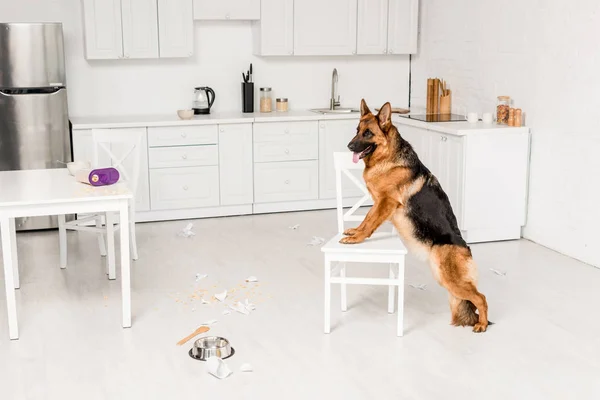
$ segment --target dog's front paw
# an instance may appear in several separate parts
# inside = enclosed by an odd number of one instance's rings
[[[486,331],[487,329],[487,324],[477,323],[476,323],[473,328],[473,332],[477,333],[481,333]]]
[[[346,236],[340,240],[340,243],[345,244],[355,244],[363,242],[365,239],[364,237],[354,236]]]
[[[347,229],[342,233],[346,236],[354,236],[358,231],[358,229],[354,228],[351,228]]]

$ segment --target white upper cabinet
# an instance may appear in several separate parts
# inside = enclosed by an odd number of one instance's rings
[[[417,54],[418,18],[419,0],[389,0],[388,41],[388,54]]]
[[[260,7],[261,13],[260,20],[253,22],[253,51],[254,55],[270,56],[293,55],[294,51],[293,31],[294,29],[294,0],[262,0]]]
[[[85,49],[86,59],[117,59],[123,57],[122,27],[121,22],[121,0],[83,0],[84,21],[85,29]]]
[[[357,41],[357,54],[386,54],[388,45],[388,0],[358,0],[358,18]]]
[[[158,58],[159,54],[158,37],[158,22],[157,5],[156,0],[121,0],[123,41],[123,54],[124,58]]]
[[[356,54],[357,6],[357,0],[295,0],[294,5],[294,55],[349,55]]]
[[[261,0],[194,0],[193,9],[193,16],[195,20],[259,20],[261,17]],[[285,0],[279,0],[283,2]]]
[[[161,58],[170,57],[190,57],[193,53],[193,38],[194,34],[193,19],[193,11],[192,0],[158,0],[159,30],[159,48]]]

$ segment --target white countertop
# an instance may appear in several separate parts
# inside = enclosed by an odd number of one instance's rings
[[[175,126],[198,125],[225,124],[297,121],[309,121],[326,120],[359,119],[359,113],[335,114],[322,114],[313,112],[306,110],[293,110],[286,112],[276,112],[266,113],[218,112],[205,115],[198,115],[190,120],[183,120],[178,117],[176,112],[171,115],[132,115],[110,116],[78,117],[71,117],[71,121],[73,125],[73,130],[78,130],[98,128],[121,128],[144,127]]]
[[[415,120],[400,116],[395,114],[392,118],[394,125],[396,125],[402,135],[401,125],[405,125],[453,135],[462,136],[469,134],[496,133],[508,132],[517,133],[529,133],[529,127],[510,127],[506,125],[499,125],[494,122],[490,124],[486,124],[481,121],[474,123],[470,123],[466,121],[458,122],[427,122]]]

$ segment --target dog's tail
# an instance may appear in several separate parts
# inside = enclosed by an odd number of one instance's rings
[[[476,307],[471,301],[467,300],[460,300],[454,320],[454,325],[461,326],[474,326],[479,320],[479,316],[476,312]],[[494,323],[488,320],[488,325],[493,325]]]

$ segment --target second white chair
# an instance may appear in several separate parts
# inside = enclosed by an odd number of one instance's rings
[[[142,149],[143,138],[142,133],[113,129],[92,129],[93,153],[92,167],[105,167],[109,165],[100,165],[99,161],[101,153],[108,158],[109,164],[120,172],[120,181],[125,181],[132,192],[136,195],[140,172],[140,153]],[[67,249],[66,230],[73,230],[96,233],[98,237],[98,241],[101,255],[107,257],[107,272],[109,279],[116,279],[115,254],[115,246],[114,235],[120,226],[116,221],[113,213],[88,215],[66,223],[64,214],[59,217],[60,266],[65,269],[67,265]],[[130,241],[131,253],[134,260],[138,259],[135,225],[135,197],[129,204],[130,226]],[[95,221],[95,226],[89,226],[91,221]],[[102,224],[105,218],[105,225]]]
[[[403,335],[404,268],[404,262],[407,251],[395,229],[390,232],[376,232],[362,243],[356,244],[342,244],[338,242],[344,237],[344,222],[349,221],[362,221],[365,215],[355,215],[356,211],[370,199],[370,195],[365,185],[356,178],[350,171],[352,170],[365,169],[362,161],[356,164],[352,162],[352,152],[335,152],[334,158],[336,177],[336,194],[338,233],[321,248],[325,258],[324,281],[325,286],[324,317],[324,333],[330,333],[331,319],[331,284],[341,284],[341,308],[343,312],[347,310],[346,284],[373,285],[388,285],[388,313],[394,313],[395,288],[398,288],[397,311],[398,315],[397,332],[398,337]],[[389,278],[370,278],[346,277],[346,262],[369,263],[382,263],[389,264]],[[343,205],[342,173],[354,183],[365,195],[344,214]],[[332,265],[335,262],[340,264],[340,273],[339,277],[332,276]],[[397,272],[393,270],[397,264]]]

